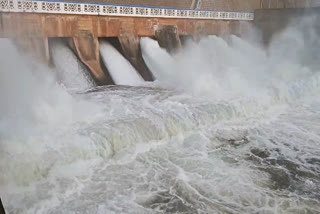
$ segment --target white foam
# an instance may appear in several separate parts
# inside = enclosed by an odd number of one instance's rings
[[[104,62],[109,71],[112,78],[117,85],[121,85],[136,86],[142,85],[144,81],[142,77],[140,75],[126,59],[115,49],[112,45],[105,41],[101,41],[100,44],[100,51]]]
[[[77,58],[70,48],[61,40],[56,40],[51,42],[50,41],[50,45],[52,56],[52,58],[57,70],[59,78],[66,88],[73,90],[82,90],[90,88],[96,85],[93,80],[85,66],[81,64],[81,63]]]
[[[318,80],[318,76],[314,71],[318,55],[312,52],[319,46],[318,37],[311,25],[315,20],[302,21],[299,26],[294,26],[290,28],[273,41],[268,51],[261,45],[256,45],[256,42],[245,41],[235,36],[230,36],[227,40],[214,36],[210,36],[200,41],[200,44],[191,43],[182,51],[172,56],[159,47],[156,41],[146,38],[141,38],[141,46],[144,59],[159,82],[160,86],[167,87],[188,92],[198,96],[210,96],[211,99],[222,101],[239,100],[252,101],[259,105],[267,106],[280,100],[284,100],[289,101],[302,95],[297,93],[292,93],[294,88],[302,86],[306,81],[311,83]]]

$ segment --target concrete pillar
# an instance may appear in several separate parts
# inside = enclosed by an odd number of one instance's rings
[[[18,38],[14,38],[14,42],[21,48],[23,49],[29,54],[40,60],[45,63],[49,63],[50,57],[49,53],[48,38],[36,37],[16,37]]]
[[[133,33],[135,32],[127,33],[122,32],[119,36],[119,41],[121,45],[122,51],[123,49],[123,54],[136,70],[138,71],[145,81],[151,81],[155,80],[151,72],[145,63],[143,59],[141,50],[140,45],[140,41],[138,37]]]
[[[201,40],[208,37],[208,35],[204,33],[201,33],[197,32],[193,34],[192,37],[193,41],[197,43],[201,42],[199,41]]]
[[[98,85],[104,85],[113,84],[113,83],[112,79],[108,78],[107,77],[104,72],[101,65],[99,45],[98,39],[89,31],[78,31],[73,37],[74,46],[78,56],[83,63],[89,68],[94,79]]]
[[[193,36],[189,35],[181,35],[180,38],[181,44],[184,49],[188,44],[189,42],[194,41],[194,40]]]
[[[4,37],[3,23],[2,13],[0,13],[0,39],[3,35]]]
[[[166,49],[169,53],[173,53],[178,50],[181,49],[181,42],[180,40],[177,26],[173,25],[162,25],[160,26],[156,26],[155,35],[156,38],[160,46],[161,47]]]
[[[5,210],[1,200],[1,197],[0,199],[0,214],[5,214]]]
[[[207,37],[206,28],[204,25],[205,24],[200,23],[196,23],[195,25],[195,29],[192,35],[194,41],[197,43],[203,38]]]

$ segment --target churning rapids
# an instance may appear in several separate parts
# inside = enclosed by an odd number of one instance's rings
[[[212,36],[204,39],[197,44],[191,42],[181,51],[172,56],[162,49],[152,39],[142,38],[141,45],[144,59],[158,81],[146,83],[135,75],[133,83],[142,82],[137,86],[120,86],[96,87],[82,75],[83,70],[69,54],[56,47],[54,61],[70,60],[50,69],[33,62],[8,40],[0,40],[0,100],[0,195],[8,213],[44,213],[59,214],[68,213],[109,214],[128,213],[132,214],[173,213],[187,214],[242,213],[320,213],[320,40],[313,28],[314,19],[310,18],[295,23],[273,40],[269,47],[265,48],[254,38],[244,40],[234,36],[220,38]],[[79,86],[77,91],[69,75],[56,75],[56,69],[70,74]],[[70,90],[65,82],[72,84]]]

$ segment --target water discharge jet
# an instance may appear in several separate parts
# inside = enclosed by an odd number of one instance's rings
[[[143,79],[140,75],[134,68],[111,44],[107,42],[102,40],[100,46],[100,50],[102,57],[102,58],[112,77],[116,84],[121,85],[126,85],[137,86],[143,84],[144,80]]]
[[[92,79],[91,75],[85,66],[78,60],[76,56],[73,52],[71,48],[68,47],[68,43],[65,39],[61,39],[51,39],[50,43],[52,60],[56,68],[58,77],[65,86],[67,88],[73,90],[83,90],[91,88],[95,86],[94,80]]]

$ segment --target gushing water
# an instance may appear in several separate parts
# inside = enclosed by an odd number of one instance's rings
[[[149,87],[118,86],[99,88],[81,93],[68,93],[57,84],[53,76],[41,66],[30,65],[30,61],[18,53],[8,41],[0,42],[1,49],[4,45],[10,54],[0,52],[1,68],[0,98],[5,105],[0,105],[0,190],[6,209],[13,213],[185,213],[319,213],[320,205],[320,146],[320,101],[319,97],[320,85],[317,59],[307,57],[318,52],[319,40],[312,27],[312,20],[303,20],[301,25],[291,27],[274,40],[267,50],[253,42],[249,42],[233,36],[225,40],[215,37],[204,39],[198,44],[191,43],[184,50],[173,56],[169,55],[150,39],[143,39],[142,48],[144,59],[158,80]],[[12,72],[19,70],[19,78]],[[9,62],[18,59],[19,63]]]
[[[100,50],[103,60],[107,67],[113,79],[117,85],[122,85],[137,86],[142,85],[144,81],[142,77],[140,75],[124,57],[115,49],[112,45],[105,41],[101,41],[100,46]]]
[[[60,80],[64,85],[67,88],[71,90],[84,90],[95,86],[94,82],[86,68],[81,63],[74,54],[70,48],[66,45],[64,41],[60,40],[57,40],[50,43],[52,55],[53,63],[55,64],[58,76]]]

